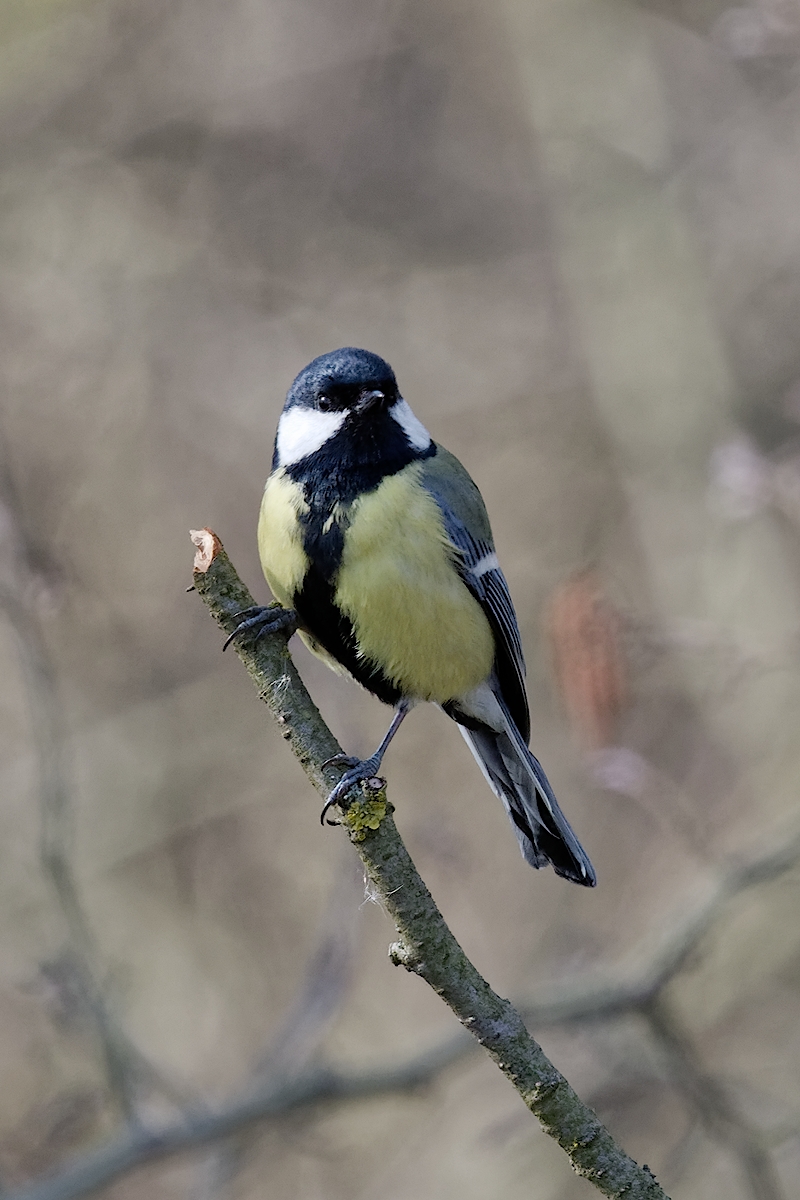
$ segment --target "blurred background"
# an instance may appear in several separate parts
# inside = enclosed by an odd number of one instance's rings
[[[524,1007],[547,1052],[635,1158],[649,1163],[674,1200],[789,1200],[800,1195],[800,821],[800,5],[797,0],[641,0],[461,0],[5,0],[0,11],[0,320],[2,327],[0,458],[0,1185],[9,1194],[92,1153],[136,1119],[169,1124],[230,1106],[322,1063],[386,1083],[362,1102],[309,1104],[181,1154],[97,1180],[114,1200],[508,1198],[579,1200],[593,1195],[490,1062],[468,1053],[439,1068],[457,1022],[424,984],[389,965],[392,924],[370,897],[344,835],[318,825],[319,802],[197,598],[191,595],[190,527],[212,526],[260,601],[268,599],[255,548],[255,523],[279,411],[290,380],[312,356],[349,343],[386,356],[418,417],[468,467],[485,496],[527,649],[535,749],[599,873],[595,892],[530,869],[454,725],[432,707],[415,710],[385,759],[400,830],[455,934],[496,989]],[[371,752],[389,712],[297,648],[297,663],[347,751]],[[387,1073],[422,1055],[429,1064],[426,1086],[398,1091]],[[47,1197],[84,1194],[63,1180]]]

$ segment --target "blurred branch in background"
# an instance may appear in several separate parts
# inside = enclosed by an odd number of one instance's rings
[[[108,1088],[123,1116],[131,1120],[135,1113],[136,1079],[143,1074],[150,1080],[157,1074],[139,1055],[116,1025],[100,983],[97,949],[81,903],[70,860],[72,810],[62,706],[59,699],[57,683],[36,611],[36,598],[43,582],[31,568],[31,556],[6,490],[2,503],[3,555],[0,564],[0,606],[17,639],[27,692],[28,706],[37,769],[41,839],[40,846],[41,862],[62,913],[67,931],[67,949],[59,961],[44,967],[55,987],[66,983],[75,1000],[92,1019],[104,1058]]]
[[[14,1200],[65,1200],[87,1194],[136,1167],[191,1148],[227,1139],[227,1144],[204,1165],[212,1180],[222,1187],[235,1173],[241,1135],[254,1124],[302,1109],[421,1087],[473,1049],[472,1039],[461,1034],[404,1064],[358,1074],[309,1064],[332,1013],[344,997],[354,945],[354,924],[341,921],[342,907],[333,900],[320,946],[309,966],[306,981],[271,1050],[266,1053],[244,1093],[217,1112],[187,1108],[178,1120],[156,1127],[136,1123],[101,1148],[79,1158],[53,1179],[13,1192]],[[739,1111],[726,1086],[702,1068],[691,1040],[666,994],[667,989],[738,894],[781,877],[800,862],[800,834],[794,833],[775,849],[728,867],[699,908],[668,936],[654,956],[639,952],[624,978],[580,980],[520,1009],[527,1023],[535,1028],[636,1016],[643,1016],[688,1107],[740,1166],[754,1200],[778,1200],[782,1194],[769,1161],[769,1148],[796,1131],[778,1133],[754,1128]],[[228,580],[223,581],[227,617],[251,597],[232,594]],[[287,677],[280,673],[277,688],[282,704],[286,701]],[[259,674],[251,651],[242,649],[251,674]],[[261,683],[262,694],[276,687]],[[352,893],[352,876],[344,891]]]
[[[38,779],[42,866],[52,888],[67,929],[67,949],[56,959],[41,965],[44,978],[76,1016],[75,1007],[92,1020],[105,1064],[108,1090],[126,1124],[136,1133],[117,1155],[105,1155],[99,1178],[103,1183],[131,1166],[143,1149],[145,1162],[153,1150],[140,1124],[143,1098],[154,1095],[187,1114],[209,1116],[206,1110],[162,1074],[138,1049],[117,1022],[107,996],[99,954],[71,864],[73,802],[62,708],[56,677],[39,621],[37,603],[46,582],[31,567],[32,558],[8,497],[0,509],[0,609],[16,635],[26,685]],[[258,1111],[267,1096],[265,1112],[272,1111],[282,1081],[295,1076],[315,1051],[343,1000],[352,975],[360,882],[349,862],[340,874],[325,914],[320,942],[310,962],[303,987],[278,1034],[254,1070],[247,1101]],[[34,1114],[36,1129],[29,1131],[33,1154],[46,1142],[53,1144],[56,1126],[63,1146],[85,1135],[84,1122],[74,1120],[75,1097],[63,1096],[51,1103],[49,1117],[42,1107]],[[70,1183],[65,1178],[47,1185],[58,1195],[81,1195],[96,1187],[97,1167],[82,1166]],[[220,1132],[199,1141],[223,1138],[227,1127],[239,1134],[248,1124],[247,1118],[219,1123]],[[232,1144],[217,1152],[218,1157],[236,1156]],[[166,1137],[165,1146],[179,1146],[180,1138]]]
[[[533,1028],[596,1022],[643,1014],[688,1107],[740,1165],[753,1200],[779,1200],[783,1194],[770,1167],[768,1150],[800,1130],[758,1130],[740,1114],[726,1087],[698,1065],[697,1055],[664,993],[735,896],[780,877],[800,863],[800,835],[794,834],[776,849],[728,869],[702,907],[687,918],[653,957],[638,953],[624,980],[580,980],[539,1000],[518,1006],[526,1023]],[[261,1079],[260,1084],[216,1112],[186,1113],[178,1120],[158,1127],[135,1125],[98,1149],[77,1158],[56,1176],[8,1193],[8,1200],[75,1200],[148,1163],[238,1135],[258,1123],[281,1118],[301,1110],[419,1089],[431,1083],[438,1075],[477,1050],[473,1037],[460,1033],[407,1062],[358,1073],[320,1066]],[[297,1005],[298,1015],[307,1010],[303,996],[325,988],[312,969]]]
[[[123,1113],[182,1139],[201,1117],[216,1140],[108,1188],[116,1200],[341,1200],[449,1195],[528,1200],[531,1179],[547,1179],[547,1200],[577,1200],[589,1191],[483,1055],[443,1072],[466,1049],[448,1041],[443,1006],[385,961],[385,915],[363,906],[358,963],[338,974],[326,907],[340,883],[351,934],[359,904],[325,834],[310,838],[296,764],[210,636],[203,607],[183,597],[182,533],[199,510],[256,578],[252,525],[284,389],[300,364],[334,345],[363,344],[389,358],[424,422],[469,465],[488,501],[528,655],[536,744],[593,853],[603,886],[586,898],[522,868],[471,761],[462,762],[432,709],[417,712],[391,762],[392,788],[414,856],[471,957],[514,998],[537,999],[530,1016],[548,1051],[634,1157],[650,1163],[675,1200],[740,1200],[795,1191],[800,1171],[800,948],[794,855],[800,699],[800,151],[800,48],[797,0],[507,0],[499,6],[432,0],[63,0],[21,1],[0,18],[0,308],[3,465],[0,570],[5,602],[0,654],[0,1174],[7,1191],[65,1169],[53,1187],[101,1187],[152,1152],[143,1141],[93,1165],[113,1136],[140,1132]],[[348,749],[372,743],[372,706],[307,661],[300,669]],[[371,1085],[386,1099],[346,1104],[313,1088],[281,1117],[276,1078],[323,1082],[329,1062],[343,1094]],[[549,596],[562,602],[558,713],[537,634]],[[259,1094],[279,1113],[216,1137],[212,1118]]]
[[[324,912],[318,943],[307,966],[303,983],[279,1029],[254,1067],[245,1095],[270,1098],[272,1103],[281,1084],[297,1084],[308,1074],[315,1075],[313,1067],[324,1038],[345,1000],[354,973],[363,883],[356,859],[348,855],[334,883],[334,888]],[[200,1182],[192,1200],[215,1197],[235,1176],[248,1147],[246,1128],[242,1127],[210,1154],[202,1165]],[[313,1089],[308,1103],[314,1103]]]

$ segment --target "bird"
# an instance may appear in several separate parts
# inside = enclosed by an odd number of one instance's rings
[[[559,807],[542,766],[529,749],[530,723],[520,631],[508,586],[499,564],[486,509],[478,488],[459,461],[433,439],[399,391],[394,371],[382,357],[362,349],[347,346],[314,358],[293,380],[280,417],[258,522],[258,548],[264,575],[280,608],[258,606],[239,614],[242,619],[228,642],[248,632],[256,638],[278,628],[296,628],[307,647],[337,672],[347,675],[395,711],[389,729],[375,753],[364,760],[342,754],[329,761],[347,767],[322,810],[345,803],[352,787],[376,775],[389,745],[412,706],[432,701],[457,723],[489,785],[505,806],[525,860],[536,869],[551,864],[556,874],[589,888],[597,883],[594,868]]]

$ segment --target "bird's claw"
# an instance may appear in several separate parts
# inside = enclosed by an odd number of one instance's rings
[[[331,766],[344,766],[349,768],[353,768],[359,765],[362,761],[355,756],[351,756],[344,753],[338,753],[323,762],[322,767],[323,770]]]
[[[286,634],[290,637],[297,627],[297,619],[294,611],[275,606],[252,606],[233,615],[235,619],[243,618],[226,640],[222,648],[224,652],[236,638],[247,633],[254,633],[253,642],[256,642],[268,634],[284,630],[291,631]]]
[[[329,759],[323,766],[334,765],[349,765],[349,768],[330,792],[320,814],[320,823],[325,824],[327,812],[334,806],[345,807],[344,803],[351,788],[360,783],[373,780],[381,762],[374,759],[361,760],[342,754]],[[337,824],[337,822],[328,821],[328,824]],[[380,780],[382,785],[386,781]]]

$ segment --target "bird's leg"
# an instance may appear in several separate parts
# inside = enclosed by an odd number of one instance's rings
[[[232,642],[241,635],[252,633],[254,643],[267,634],[287,629],[287,637],[291,636],[297,628],[297,618],[295,612],[276,605],[269,606],[254,606],[236,613],[234,618],[241,619],[235,630],[229,635],[222,648],[224,652]]]
[[[334,756],[323,764],[323,768],[332,765],[344,765],[350,767],[331,791],[320,814],[320,822],[324,823],[326,815],[331,807],[341,804],[350,788],[355,784],[374,777],[380,766],[384,755],[392,739],[412,706],[412,701],[403,699],[398,704],[387,732],[375,753],[365,761],[343,754]]]

